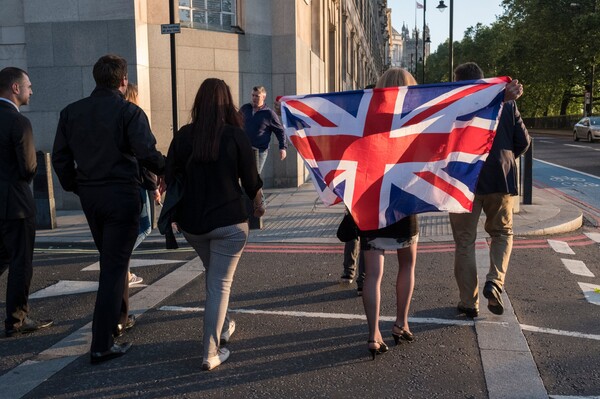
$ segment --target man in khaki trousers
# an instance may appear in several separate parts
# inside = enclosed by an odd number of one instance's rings
[[[479,218],[482,210],[486,214],[485,229],[491,238],[490,251],[490,264],[482,294],[488,299],[488,308],[492,313],[500,315],[505,311],[501,295],[512,249],[513,235],[513,200],[517,193],[517,183],[518,171],[515,160],[528,149],[531,140],[514,101],[506,101],[503,106],[494,142],[480,174],[476,189],[472,212],[459,214],[449,213],[455,245],[454,271],[459,290],[460,298],[457,309],[471,318],[478,316],[479,306],[479,296],[475,246]],[[455,68],[455,80],[475,80],[484,78],[482,69],[475,63],[465,63]]]

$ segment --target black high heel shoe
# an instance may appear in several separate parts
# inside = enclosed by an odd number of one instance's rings
[[[387,345],[383,342],[379,342],[374,340],[370,340],[368,341],[369,347],[368,349],[372,356],[372,360],[375,360],[376,355],[379,355],[384,353],[388,351],[389,349]],[[369,345],[371,344],[377,344],[380,345],[376,348],[373,348]]]
[[[410,342],[414,341],[414,335],[410,332],[405,330],[401,327],[396,324],[394,324],[392,330],[392,335],[396,345],[399,345],[401,339],[405,341]],[[400,329],[400,333],[396,333],[394,332],[394,328]]]

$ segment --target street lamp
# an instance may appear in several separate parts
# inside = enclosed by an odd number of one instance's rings
[[[449,13],[450,11],[449,22],[449,82],[453,81],[454,76],[453,75],[453,0],[450,0]],[[444,2],[444,0],[440,0],[438,5],[436,8],[442,13],[447,7]]]

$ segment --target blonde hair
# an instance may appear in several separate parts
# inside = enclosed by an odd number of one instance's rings
[[[138,105],[138,87],[137,85],[132,83],[128,83],[124,95],[125,99],[130,102],[134,104]]]
[[[378,88],[392,87],[405,86],[415,85],[418,83],[413,76],[406,70],[402,68],[390,68],[379,78],[377,82],[375,87]]]

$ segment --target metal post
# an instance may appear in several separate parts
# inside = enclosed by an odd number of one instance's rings
[[[422,56],[423,60],[422,67],[422,79],[421,83],[424,84],[425,82],[425,76],[426,44],[426,39],[427,41],[426,34],[426,0],[424,0],[423,3],[423,43],[422,48],[423,46]]]
[[[449,31],[449,82],[450,82],[454,81],[453,68],[453,0],[450,0],[450,5],[449,10],[450,14]]]
[[[170,44],[171,66],[171,79],[172,101],[173,134],[174,136],[178,129],[178,116],[177,93],[177,80],[176,57],[176,52],[175,33],[170,33]],[[169,0],[169,16],[170,24],[175,24],[175,7],[174,0]]]
[[[524,155],[524,162],[523,185],[523,204],[528,205],[532,205],[532,185],[533,177],[532,179],[533,161],[533,149],[534,143],[532,139],[529,148]]]
[[[415,67],[414,71],[415,77],[416,79],[418,76],[418,59],[419,61],[418,54],[418,50],[419,34],[418,29],[416,26],[416,22],[415,24]]]
[[[595,65],[595,57],[592,57],[591,75],[590,82],[590,94],[589,109],[588,116],[592,116],[593,112],[593,93],[594,85]]]

